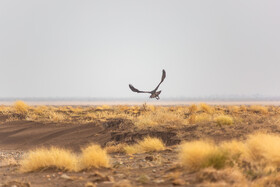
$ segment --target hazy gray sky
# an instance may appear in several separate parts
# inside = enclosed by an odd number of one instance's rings
[[[167,77],[161,87],[163,91],[160,97],[191,97],[240,94],[251,95],[256,94],[280,96],[280,0],[274,0],[144,0],[46,0],[0,0],[0,97],[121,97],[140,98],[148,96],[134,93],[129,90],[128,84],[132,83],[136,88],[147,90],[154,88],[160,80],[162,68],[166,69]]]

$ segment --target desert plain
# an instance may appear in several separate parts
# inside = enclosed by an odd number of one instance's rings
[[[205,103],[165,105],[142,104],[128,105],[121,104],[103,105],[29,105],[22,101],[7,105],[0,105],[0,186],[26,187],[31,186],[74,186],[95,187],[164,186],[280,186],[280,107],[276,105],[260,103],[255,104],[251,103],[226,104],[220,103]]]

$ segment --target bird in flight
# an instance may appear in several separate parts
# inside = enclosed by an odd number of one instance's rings
[[[129,84],[129,88],[134,92],[141,93],[147,93],[151,94],[150,97],[151,98],[156,98],[158,100],[160,99],[159,94],[160,96],[161,91],[162,90],[158,91],[157,90],[162,82],[163,82],[166,77],[166,73],[164,69],[162,71],[162,77],[160,82],[154,90],[150,91],[141,91],[137,89],[134,87],[132,86],[134,85]]]

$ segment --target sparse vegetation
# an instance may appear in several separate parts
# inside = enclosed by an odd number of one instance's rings
[[[108,153],[125,153],[125,151],[124,147],[128,146],[126,145],[128,144],[122,143],[114,145],[109,145],[105,147],[105,149],[107,152]]]
[[[47,169],[51,168],[54,169],[66,171],[76,171],[77,167],[77,156],[68,150],[63,149],[54,147],[49,148],[51,149],[44,148],[40,148],[32,151],[29,151],[25,158],[20,162],[21,168],[19,169],[23,172],[30,172]]]
[[[207,123],[212,121],[212,116],[210,114],[206,113],[202,113],[200,114],[192,114],[189,119],[189,121],[191,124],[200,123]]]
[[[16,113],[20,115],[24,116],[28,113],[29,107],[27,104],[22,101],[16,101],[14,105],[15,114]]]
[[[41,148],[33,150],[28,152],[26,156],[20,163],[21,167],[20,170],[23,172],[30,172],[42,170],[51,169],[66,171],[76,171],[94,168],[106,167],[110,167],[109,161],[109,157],[107,154],[106,150],[104,150],[98,145],[91,144],[82,150],[82,154],[78,155],[73,153],[69,150],[64,149],[55,147],[47,148]]]
[[[215,109],[212,107],[204,103],[201,103],[200,106],[200,110],[201,110],[209,114],[212,114],[213,113]]]
[[[277,167],[280,167],[280,154],[279,150],[280,146],[280,136],[264,133],[257,133],[249,136],[246,142],[246,144],[248,148],[249,158],[257,162],[265,162],[269,164],[273,165]]]
[[[179,154],[179,159],[182,165],[190,170],[195,171],[204,168],[209,167],[213,167],[217,169],[223,168],[225,166],[227,159],[227,155],[225,151],[223,151],[213,144],[205,141],[195,141],[193,142],[188,142],[181,145],[181,150]]]
[[[204,141],[198,141],[188,142],[181,145],[181,149],[178,156],[181,164],[183,166],[187,169],[193,171],[198,171],[204,168],[212,167],[218,169],[226,168],[224,166],[239,168],[239,170],[243,172],[248,179],[254,179],[259,178],[270,175],[278,172],[277,170],[280,166],[280,159],[279,148],[280,136],[264,133],[258,133],[249,135],[247,139],[243,142],[234,140],[227,142],[223,142],[220,144],[215,144]],[[260,182],[264,182],[262,179]]]
[[[215,120],[215,121],[217,124],[222,126],[223,125],[232,125],[233,123],[234,122],[232,117],[225,115],[220,115],[216,117]]]
[[[133,154],[138,153],[149,152],[160,151],[165,149],[165,146],[161,139],[149,137],[145,137],[145,138],[137,143],[138,144],[124,146],[124,149],[127,154]]]
[[[250,109],[249,107],[250,111],[257,113],[263,114],[267,114],[268,112],[268,108],[264,106],[256,105],[252,105],[251,107],[250,105]]]
[[[248,106],[211,106],[204,103],[188,106],[154,106],[145,104],[141,106],[106,106],[30,106],[21,101],[17,101],[14,105],[8,106],[0,105],[0,125],[11,123],[16,120],[18,124],[30,124],[43,124],[56,123],[55,127],[62,123],[68,123],[72,125],[89,124],[86,129],[90,126],[95,126],[98,130],[96,136],[103,137],[100,144],[107,146],[103,149],[98,145],[92,144],[82,149],[80,153],[74,153],[69,150],[56,147],[46,148],[40,148],[30,151],[20,160],[8,157],[0,157],[0,167],[18,167],[21,172],[31,172],[48,170],[57,170],[67,174],[62,177],[66,180],[84,180],[77,177],[78,175],[91,172],[91,178],[82,183],[87,186],[98,184],[102,181],[112,182],[115,186],[120,185],[124,174],[131,180],[131,176],[126,173],[139,171],[130,186],[145,184],[160,184],[180,185],[193,184],[204,185],[213,184],[217,186],[223,184],[235,186],[236,182],[242,186],[249,184],[254,186],[278,186],[279,182],[280,154],[279,155],[280,139],[279,133],[280,117],[280,106],[262,106],[258,105]],[[152,178],[158,173],[165,172],[165,178]],[[112,180],[105,173],[118,176]],[[110,135],[105,138],[102,133],[106,131]],[[167,149],[162,140],[170,145]],[[188,140],[178,146],[178,142]],[[51,181],[56,177],[49,176]],[[21,132],[14,135],[21,136]],[[144,138],[138,140],[139,136]],[[76,176],[71,176],[74,172]]]
[[[171,127],[178,127],[178,126],[187,124],[187,120],[186,120],[179,114],[174,112],[170,112],[164,108],[161,108],[156,111],[152,112],[144,113],[136,118],[135,119],[135,124],[138,128],[143,129],[147,128],[160,126]]]
[[[81,169],[87,169],[104,167],[108,167],[110,166],[109,161],[110,158],[109,157],[107,154],[106,150],[102,149],[99,145],[93,145],[90,145],[82,150],[82,154],[80,164]]]

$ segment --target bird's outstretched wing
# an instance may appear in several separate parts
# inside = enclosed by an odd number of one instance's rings
[[[151,93],[148,91],[141,91],[137,89],[130,84],[129,83],[129,87],[133,92],[142,93]]]
[[[160,83],[158,85],[152,92],[156,92],[156,91],[159,87],[162,82],[163,82],[166,77],[166,73],[164,69],[162,71],[162,77]]]

